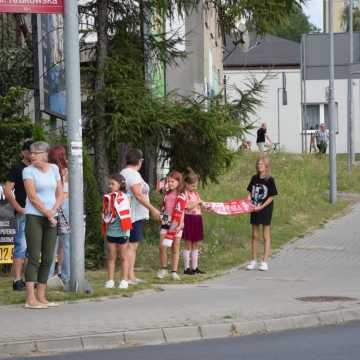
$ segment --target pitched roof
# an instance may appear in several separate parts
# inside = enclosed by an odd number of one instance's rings
[[[255,41],[253,41],[249,51],[244,51],[239,47],[235,47],[230,35],[226,39],[226,47],[224,53],[224,68],[237,67],[279,67],[283,66],[300,67],[300,43],[299,43],[275,36],[271,35],[265,35],[264,37],[257,39],[257,46]],[[250,38],[254,37],[252,34]]]

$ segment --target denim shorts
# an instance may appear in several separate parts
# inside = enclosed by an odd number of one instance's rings
[[[108,236],[107,235],[107,240],[110,244],[111,243],[119,245],[123,245],[127,243],[129,239],[127,236],[118,237]]]
[[[16,225],[17,227],[16,234],[14,242],[14,258],[23,259],[27,258],[26,257],[26,252],[27,248],[25,234],[25,225],[26,221],[25,219],[25,215],[20,214],[16,214]]]
[[[144,222],[143,220],[139,220],[133,223],[132,224],[132,228],[130,231],[130,236],[129,240],[131,244],[132,243],[141,242],[143,240],[144,236],[143,226]]]

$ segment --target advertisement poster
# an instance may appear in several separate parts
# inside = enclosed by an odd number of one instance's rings
[[[64,11],[64,0],[0,0],[0,13],[29,13],[48,14],[57,13],[62,14]]]
[[[0,182],[0,264],[8,264],[12,263],[13,253],[13,245],[16,233],[16,222],[14,212],[14,210],[10,204],[6,201],[4,193],[4,186]]]
[[[43,67],[40,72],[40,79],[43,83],[44,111],[49,114],[54,115],[60,118],[65,118],[66,114],[65,76],[64,54],[63,31],[63,15],[42,15],[41,18],[42,60]]]

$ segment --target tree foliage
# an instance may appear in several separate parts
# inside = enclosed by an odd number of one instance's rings
[[[10,88],[5,96],[0,96],[0,146],[1,150],[0,155],[0,180],[5,180],[10,169],[19,159],[22,141],[32,137],[34,127],[30,118],[24,114],[25,102],[25,96],[26,90],[21,88]]]
[[[94,172],[93,164],[86,150],[83,155],[83,172],[84,180],[85,202],[86,227],[85,236],[86,241],[85,244],[85,250],[86,268],[97,268],[103,263],[104,257],[104,250],[101,232],[101,200]]]
[[[353,9],[353,31],[360,31],[360,9],[358,6]],[[349,6],[346,6],[344,9],[342,16],[342,24],[346,29],[346,31],[349,31],[349,23],[348,18],[349,20]]]
[[[184,16],[198,7],[216,7],[219,27],[224,35],[233,31],[239,19],[246,19],[248,28],[259,33],[266,33],[276,24],[284,22],[289,13],[300,6],[303,0],[269,0],[265,1],[251,0],[165,0],[133,1],[93,0],[80,7],[82,18],[92,25],[88,31],[95,31],[98,38],[91,84],[92,88],[88,95],[87,112],[89,121],[87,134],[95,152],[95,168],[101,191],[105,190],[105,178],[119,157],[119,147],[115,142],[124,142],[138,146],[155,148],[161,145],[169,131],[176,126],[173,122],[179,118],[179,107],[170,106],[168,99],[161,101],[154,99],[145,86],[145,68],[149,55],[154,62],[170,63],[178,57],[186,55],[177,50],[176,44],[181,40],[174,34],[156,34],[144,32],[144,28],[151,25],[152,13],[165,14],[170,21],[177,16]],[[202,114],[206,110],[190,99],[183,103],[183,115],[191,109],[202,119],[213,114]],[[117,42],[120,38],[122,42],[121,47]],[[219,118],[228,116],[222,114]],[[218,106],[216,111],[221,111]],[[195,117],[189,117],[196,121]]]
[[[291,11],[287,17],[285,17],[283,22],[278,24],[274,25],[271,30],[271,34],[294,41],[300,42],[302,34],[305,34],[313,32],[319,32],[320,30],[314,25],[310,22],[308,16],[305,15],[301,7],[294,7]]]

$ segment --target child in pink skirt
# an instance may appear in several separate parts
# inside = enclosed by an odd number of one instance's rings
[[[184,177],[186,203],[182,239],[185,240],[185,248],[183,252],[184,264],[184,274],[188,275],[201,274],[205,273],[199,269],[198,264],[199,250],[200,244],[203,239],[203,222],[201,206],[202,201],[198,192],[197,189],[199,178],[195,173],[191,172]],[[190,255],[191,257],[191,269],[190,266]]]

